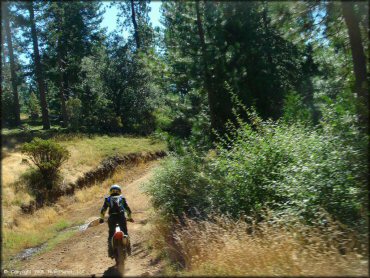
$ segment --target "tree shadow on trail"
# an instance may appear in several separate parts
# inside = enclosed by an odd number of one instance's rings
[[[112,266],[110,267],[104,272],[102,277],[123,277],[122,275],[115,266]]]

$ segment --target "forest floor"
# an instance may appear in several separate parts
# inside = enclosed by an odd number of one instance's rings
[[[57,244],[50,250],[38,253],[17,263],[16,271],[23,271],[23,274],[35,276],[90,276],[103,277],[120,276],[116,270],[114,261],[107,256],[107,244],[108,228],[106,223],[94,227],[90,227],[83,231],[79,231],[69,238]],[[131,175],[134,180],[123,185],[123,195],[125,195],[133,212],[134,223],[128,223],[128,228],[131,239],[132,249],[132,255],[126,260],[124,276],[147,276],[158,275],[161,271],[162,266],[161,262],[152,257],[146,243],[147,233],[150,223],[151,206],[149,201],[149,197],[142,191],[141,185],[146,182],[151,178],[153,170],[158,164],[158,162],[151,162],[134,168],[130,173],[126,172],[126,178]],[[84,203],[80,203],[75,206],[69,208],[74,211],[72,217],[85,218],[86,223],[97,217],[102,204],[103,197],[96,194],[93,198]]]

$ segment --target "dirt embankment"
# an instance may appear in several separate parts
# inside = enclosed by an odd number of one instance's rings
[[[108,228],[106,223],[95,227],[91,227],[84,231],[80,232],[71,238],[58,244],[54,249],[40,255],[36,255],[22,262],[19,271],[27,271],[27,276],[83,276],[110,277],[119,275],[114,266],[114,260],[107,257],[107,244]],[[140,166],[141,176],[129,184],[122,186],[123,192],[133,212],[134,223],[128,223],[128,228],[131,239],[133,254],[127,259],[125,267],[125,276],[145,276],[160,275],[162,266],[161,262],[152,258],[146,244],[147,231],[150,226],[150,207],[149,197],[143,193],[141,185],[150,179],[154,168],[158,165],[157,162],[151,162]],[[79,210],[75,210],[74,213],[83,213],[88,220],[98,216],[98,212],[102,203],[103,197],[89,201],[87,206]]]
[[[118,155],[104,159],[99,166],[83,174],[83,176],[79,178],[74,182],[71,182],[67,184],[62,184],[58,189],[53,191],[51,195],[53,198],[52,202],[56,202],[59,197],[66,195],[74,195],[75,190],[90,186],[96,183],[102,182],[107,179],[111,177],[114,173],[118,166],[134,166],[140,163],[144,163],[165,157],[168,154],[164,151],[155,151],[157,152],[137,153],[133,153],[122,156]],[[32,200],[29,204],[22,204],[21,208],[24,213],[32,213],[41,206],[43,206]]]

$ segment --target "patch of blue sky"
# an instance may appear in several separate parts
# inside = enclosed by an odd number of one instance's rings
[[[103,15],[103,20],[101,24],[102,28],[107,28],[108,33],[116,31],[120,32],[122,31],[123,32],[123,36],[127,38],[128,34],[129,33],[125,30],[121,30],[118,25],[117,22],[119,12],[116,6],[115,5],[111,6],[110,5],[111,2],[103,2],[103,8],[105,8],[105,12]],[[151,1],[150,4],[151,12],[150,10],[149,17],[153,27],[162,27],[162,24],[160,22],[160,11],[161,1]]]
[[[163,1],[151,1],[150,5],[151,9],[150,13],[149,14],[150,19],[153,26],[153,27],[157,27],[162,28],[163,26],[160,22],[160,18],[161,14],[160,9],[162,2]]]
[[[329,45],[329,41],[325,36],[326,27],[325,24],[323,24],[324,17],[327,17],[326,10],[319,6],[315,8],[312,14],[312,15],[314,18],[314,24],[318,25],[317,26],[317,29],[315,39],[319,41],[320,41],[322,46],[327,46]],[[306,42],[310,42],[313,40],[311,39],[310,39]]]
[[[103,15],[103,19],[101,23],[101,25],[103,28],[107,28],[107,30],[109,33],[114,31],[118,28],[117,21],[118,11],[116,6],[108,7],[110,6],[110,2],[103,2],[102,7],[104,10],[105,8],[105,12]]]

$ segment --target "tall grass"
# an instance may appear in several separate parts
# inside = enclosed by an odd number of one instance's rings
[[[343,236],[341,230],[333,223],[320,228],[314,229],[297,222],[292,222],[290,226],[286,227],[286,219],[272,219],[257,223],[252,221],[248,224],[243,220],[236,220],[223,216],[215,216],[207,220],[197,220],[186,218],[181,224],[177,224],[170,229],[160,221],[152,228],[152,243],[155,248],[162,248],[167,255],[180,266],[176,271],[170,269],[167,274],[174,274],[187,276],[196,275],[214,276],[219,275],[225,276],[229,275],[256,276],[343,276],[366,275],[368,271],[368,264],[365,245],[361,255],[353,246],[355,242]],[[338,244],[347,247],[345,255],[341,254]]]

